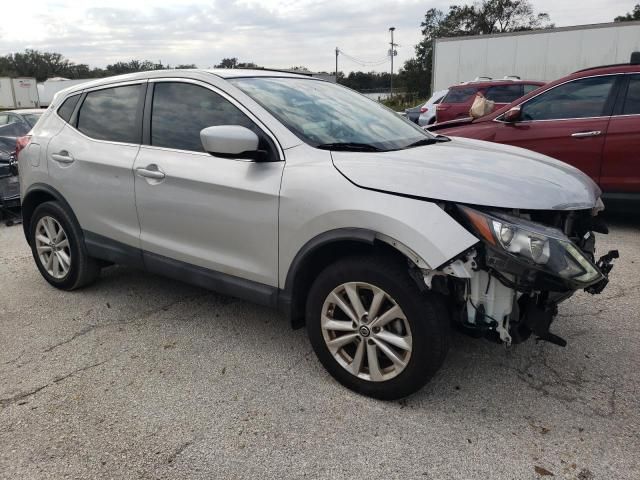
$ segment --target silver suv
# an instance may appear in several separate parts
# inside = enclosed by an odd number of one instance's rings
[[[512,344],[534,335],[561,345],[564,341],[548,331],[559,302],[583,287],[596,294],[605,287],[613,253],[595,262],[593,230],[605,231],[597,215],[602,208],[598,186],[575,168],[530,151],[477,141],[434,136],[373,101],[340,86],[304,76],[261,70],[189,70],[148,72],[104,79],[73,87],[59,94],[28,137],[20,138],[18,154],[25,234],[40,272],[52,286],[69,291],[96,281],[103,266],[126,264],[262,304],[281,307],[296,328],[305,324],[319,360],[338,381],[357,392],[383,399],[395,399],[415,392],[433,376],[446,357],[451,323],[469,333]]]

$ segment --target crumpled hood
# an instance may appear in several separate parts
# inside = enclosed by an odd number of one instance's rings
[[[332,152],[333,164],[349,180],[360,187],[436,200],[441,200],[482,206],[539,210],[568,210],[594,208],[601,193],[599,187],[586,175],[574,167],[541,154],[515,147],[464,138],[453,138],[452,141],[398,151],[374,153],[346,152]]]

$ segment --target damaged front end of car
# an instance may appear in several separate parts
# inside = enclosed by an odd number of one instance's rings
[[[598,215],[603,208],[599,200],[594,209],[561,211],[491,209],[458,205],[447,205],[448,212],[478,238],[480,242],[436,270],[422,272],[428,288],[445,293],[451,298],[454,322],[464,331],[475,336],[484,336],[509,345],[522,342],[534,334],[540,339],[562,346],[567,342],[550,331],[550,326],[558,311],[558,304],[580,289],[596,295],[606,287],[613,260],[618,257],[618,251],[612,251],[595,261],[595,233],[608,233],[607,227]]]

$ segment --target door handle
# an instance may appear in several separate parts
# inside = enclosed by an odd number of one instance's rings
[[[55,153],[51,155],[52,159],[58,162],[68,164],[73,162],[74,160],[73,156],[68,152],[66,150],[62,150],[61,152]]]
[[[136,174],[141,177],[153,179],[158,180],[164,179],[166,175],[155,164],[151,164],[145,167],[136,168]]]
[[[600,131],[589,131],[587,132],[581,132],[573,133],[570,137],[577,138],[586,138],[599,136],[603,133]]]

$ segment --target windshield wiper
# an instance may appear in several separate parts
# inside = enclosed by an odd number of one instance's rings
[[[425,138],[417,141],[406,146],[405,148],[409,148],[427,145],[431,145],[431,144],[451,141],[450,138],[443,135],[437,135],[432,138]]]
[[[327,150],[344,151],[359,151],[378,152],[383,150],[373,145],[364,143],[350,142],[336,142],[334,143],[329,143],[317,145],[316,148],[321,149]]]

